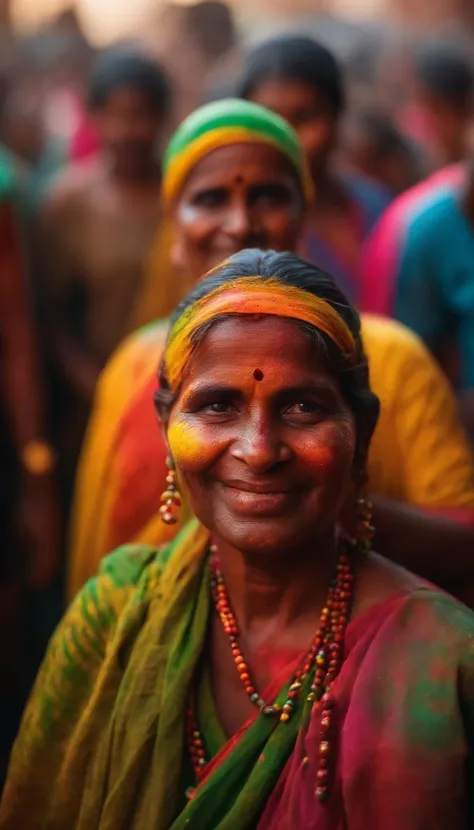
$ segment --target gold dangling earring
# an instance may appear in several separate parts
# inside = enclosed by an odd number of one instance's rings
[[[176,470],[173,459],[169,457],[165,460],[169,471],[166,480],[167,487],[161,497],[161,505],[159,511],[160,518],[166,525],[173,525],[177,523],[178,517],[174,511],[177,511],[181,505],[181,496],[178,489]]]
[[[372,504],[367,500],[363,494],[360,493],[355,503],[355,514],[356,518],[355,527],[355,532],[356,544],[359,550],[364,553],[368,553],[371,548],[371,543],[375,533],[375,529],[372,524]]]

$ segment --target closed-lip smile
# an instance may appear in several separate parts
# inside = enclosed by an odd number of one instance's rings
[[[258,518],[274,518],[281,517],[288,510],[294,510],[297,488],[290,488],[282,482],[268,481],[257,481],[227,480],[221,483],[224,499],[235,512],[244,516]]]
[[[238,480],[230,480],[222,482],[226,487],[236,490],[251,493],[265,495],[276,495],[287,494],[293,491],[294,488],[283,487],[283,484],[280,486],[274,482],[253,482]]]

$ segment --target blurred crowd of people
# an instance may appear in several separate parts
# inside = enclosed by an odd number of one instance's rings
[[[101,372],[127,335],[156,320],[167,318],[200,274],[242,248],[274,246],[272,232],[285,249],[285,236],[250,219],[254,200],[279,199],[278,192],[235,197],[212,185],[182,208],[178,235],[161,199],[162,161],[171,131],[200,104],[231,98],[247,99],[279,114],[294,127],[305,150],[314,197],[299,243],[299,253],[333,275],[341,289],[360,310],[397,319],[419,335],[444,370],[456,395],[465,429],[474,436],[474,181],[472,177],[474,68],[467,53],[441,41],[422,40],[400,50],[361,43],[342,59],[319,39],[317,20],[313,26],[314,39],[300,33],[280,35],[250,48],[226,6],[218,0],[205,0],[190,6],[166,6],[144,37],[96,53],[70,16],[32,37],[4,42],[0,72],[0,338],[0,420],[2,552],[0,556],[0,642],[2,670],[0,685],[0,756],[5,764],[24,700],[54,624],[61,613],[77,465]],[[226,212],[228,221],[220,243],[213,249],[215,216]],[[82,494],[89,488],[89,471],[81,481]],[[101,488],[94,493],[100,511]]]

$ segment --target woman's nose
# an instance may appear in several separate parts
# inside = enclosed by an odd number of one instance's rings
[[[255,473],[264,473],[279,464],[289,460],[291,456],[291,450],[278,434],[277,430],[272,428],[269,424],[258,422],[249,423],[242,432],[238,442],[233,445],[232,452],[233,457],[243,462]]]
[[[225,220],[225,231],[231,236],[237,239],[243,243],[252,235],[252,223],[249,208],[245,201],[240,199],[229,206]]]

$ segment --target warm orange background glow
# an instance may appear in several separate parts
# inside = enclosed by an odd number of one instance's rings
[[[87,33],[93,41],[99,44],[137,31],[146,20],[148,14],[155,12],[166,0],[97,0],[77,0],[76,5]],[[321,0],[321,3],[316,0],[227,0],[242,17],[272,18],[291,13],[308,13],[324,6],[329,7],[335,13],[355,17],[382,13],[389,0]],[[70,0],[12,0],[15,24],[21,30],[33,28],[72,4]],[[173,0],[185,4],[190,4],[196,0]]]

